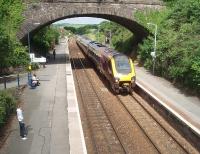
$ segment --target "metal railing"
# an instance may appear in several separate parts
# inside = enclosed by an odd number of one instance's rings
[[[23,73],[21,74],[17,74],[5,76],[0,77],[0,90],[3,90],[9,88],[18,87],[28,84],[29,79],[30,77],[28,76],[31,76],[27,73]]]

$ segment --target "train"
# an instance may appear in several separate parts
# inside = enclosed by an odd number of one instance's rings
[[[119,94],[120,92],[125,91],[129,93],[132,93],[136,84],[136,77],[135,68],[132,59],[120,52],[115,51],[115,50],[104,45],[98,42],[94,41],[82,36],[78,36],[77,35],[76,40],[77,45],[81,48],[85,55],[91,59],[95,65],[98,71],[108,80],[110,85],[112,89],[115,94]]]

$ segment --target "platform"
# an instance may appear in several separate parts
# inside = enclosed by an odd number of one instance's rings
[[[73,77],[70,63],[68,60],[66,64],[66,59],[68,59],[68,48],[66,44],[67,40],[61,40],[60,45],[56,46],[56,60],[54,61],[52,56],[50,62],[46,66],[46,68],[42,68],[35,73],[40,79],[41,85],[35,89],[25,88],[22,97],[22,106],[24,113],[25,123],[28,129],[28,140],[22,140],[19,134],[19,125],[17,119],[14,119],[12,124],[10,133],[7,140],[5,144],[0,151],[1,154],[64,154],[68,153],[75,154],[87,154],[80,118],[74,85]]]

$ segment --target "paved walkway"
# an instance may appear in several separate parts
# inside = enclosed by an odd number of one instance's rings
[[[153,94],[159,99],[168,107],[170,108],[170,110],[174,112],[188,124],[200,134],[200,100],[198,97],[186,95],[180,90],[176,88],[173,84],[166,80],[162,78],[155,76],[154,76],[142,67],[137,67],[136,65],[136,68],[137,82],[143,86],[149,91]]]
[[[24,141],[20,138],[19,133],[19,128],[17,120],[15,120],[12,126],[12,130],[4,147],[0,151],[0,153],[11,154],[63,154],[72,153],[77,154],[86,153],[85,145],[84,144],[82,128],[80,124],[80,120],[77,103],[75,95],[74,87],[73,78],[71,70],[71,66],[69,62],[66,65],[66,50],[68,53],[67,43],[66,45],[67,40],[62,40],[60,45],[56,46],[56,61],[52,60],[47,66],[46,68],[42,68],[36,72],[41,81],[41,85],[35,89],[31,89],[28,87],[25,89],[22,97],[25,122],[28,127],[28,139]]]

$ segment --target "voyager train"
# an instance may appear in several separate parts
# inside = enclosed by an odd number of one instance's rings
[[[134,87],[135,87],[136,77],[134,65],[132,59],[121,53],[117,52],[110,48],[106,47],[106,46],[94,41],[92,41],[87,38],[79,36],[77,36],[77,43],[78,45],[84,52],[94,63],[99,71],[104,75],[109,82],[111,86],[113,91],[117,94],[121,93],[119,92],[125,90],[131,93],[132,92]]]

